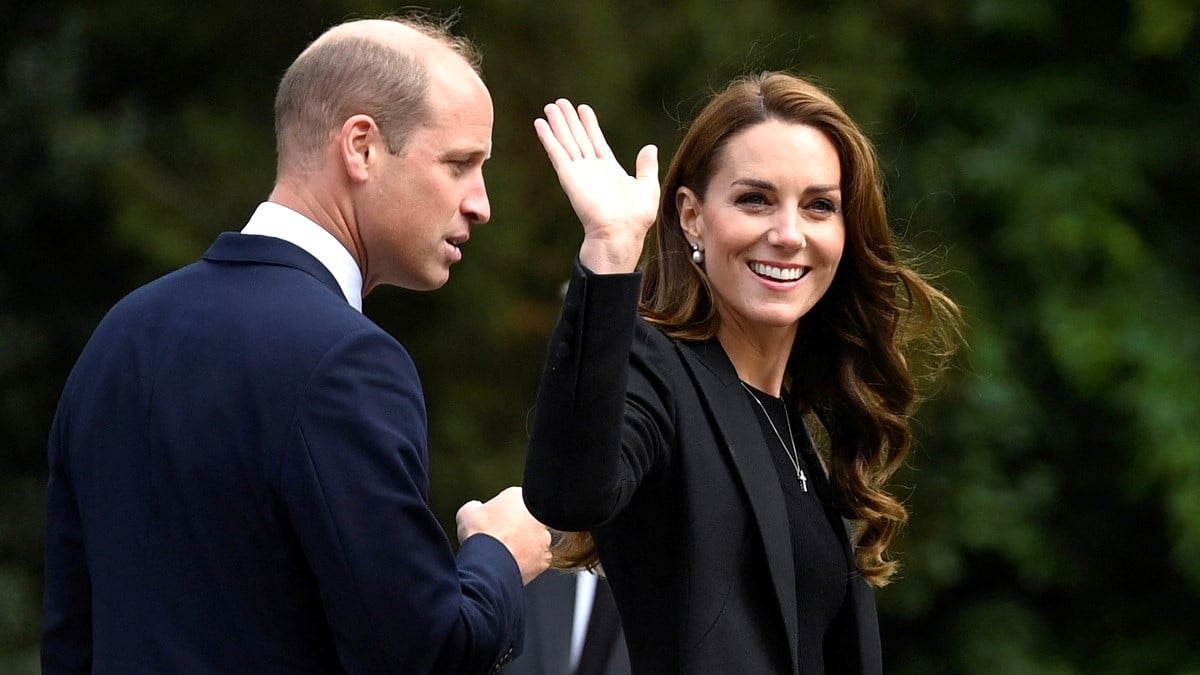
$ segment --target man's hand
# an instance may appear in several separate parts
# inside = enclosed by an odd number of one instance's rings
[[[509,487],[484,504],[475,499],[463,505],[456,514],[457,533],[460,543],[475,534],[485,533],[503,542],[516,561],[521,571],[523,583],[527,584],[548,568],[550,560],[549,548],[551,537],[548,529],[531,515],[525,506],[521,487]]]

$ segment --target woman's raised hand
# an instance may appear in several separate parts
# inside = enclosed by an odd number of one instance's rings
[[[585,235],[580,251],[580,262],[589,269],[598,274],[631,272],[635,270],[647,232],[655,219],[659,196],[657,148],[651,144],[642,148],[635,159],[635,176],[630,176],[615,159],[603,135],[594,111],[587,105],[574,106],[564,98],[544,107],[545,118],[534,120],[535,130],[584,229]]]

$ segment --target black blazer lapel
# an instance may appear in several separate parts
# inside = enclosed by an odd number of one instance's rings
[[[748,496],[751,508],[762,537],[770,574],[786,631],[794,671],[798,662],[797,629],[798,620],[796,600],[794,556],[783,493],[776,478],[776,469],[763,445],[759,426],[753,422],[755,417],[732,364],[718,342],[714,339],[703,342],[676,342],[710,417],[714,420],[718,437],[724,440],[724,449],[729,455]]]

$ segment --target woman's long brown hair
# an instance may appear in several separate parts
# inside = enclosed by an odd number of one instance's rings
[[[918,372],[931,377],[941,371],[961,339],[959,310],[952,300],[901,259],[887,220],[881,175],[874,147],[860,129],[829,95],[809,82],[787,73],[769,72],[737,79],[708,103],[689,127],[668,169],[645,268],[640,313],[674,339],[703,340],[715,337],[720,320],[706,276],[694,262],[680,226],[675,196],[680,187],[690,187],[702,200],[729,138],[750,127],[772,119],[810,126],[824,133],[837,149],[840,158],[846,239],[842,260],[828,292],[800,321],[783,384],[800,410],[819,425],[821,453],[827,464],[839,509],[858,524],[854,548],[856,565],[869,582],[880,587],[888,582],[899,566],[887,549],[908,518],[903,504],[886,490],[886,483],[904,461],[912,442],[909,418],[919,400]],[[563,533],[553,545],[554,567],[569,569],[593,567],[599,562],[590,533]]]

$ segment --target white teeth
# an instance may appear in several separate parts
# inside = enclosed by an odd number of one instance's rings
[[[761,276],[778,281],[792,281],[800,279],[805,274],[805,268],[794,267],[792,268],[781,268],[760,263],[756,262],[749,264],[752,271]]]

